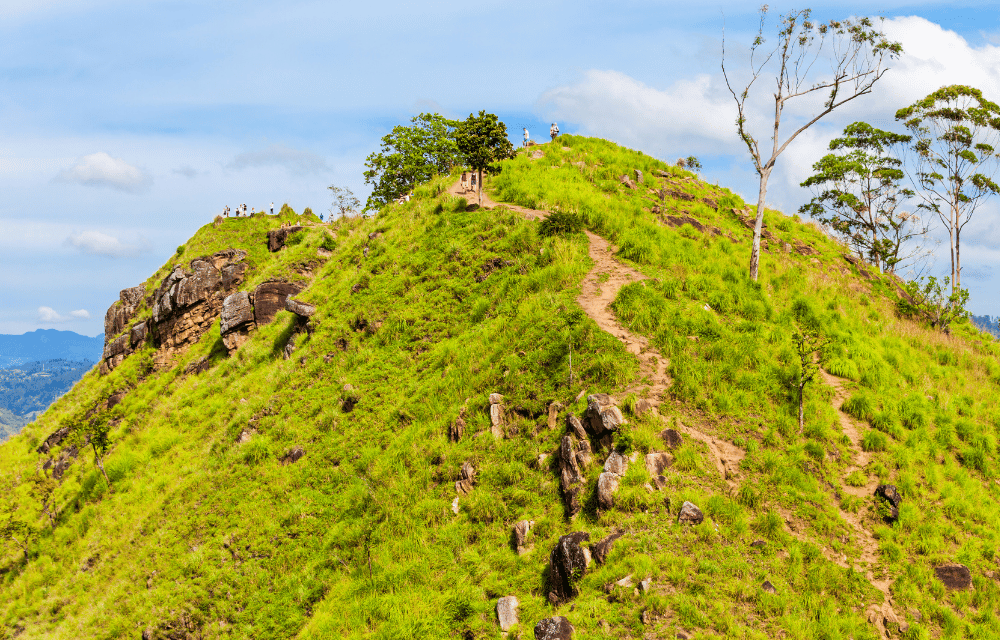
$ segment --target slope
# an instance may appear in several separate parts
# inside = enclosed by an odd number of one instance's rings
[[[327,226],[285,210],[280,218],[229,219],[202,228],[141,290],[132,320],[155,325],[153,297],[167,277],[193,267],[191,258],[231,249],[246,252],[241,292],[281,279],[303,288],[296,298],[317,308],[307,322],[283,310],[229,354],[217,320],[179,349],[154,330],[108,373],[92,372],[23,433],[0,448],[0,474],[10,487],[6,517],[33,526],[36,536],[9,540],[0,569],[0,622],[16,637],[479,637],[497,632],[496,598],[517,595],[523,636],[544,616],[566,615],[580,638],[684,634],[696,637],[869,637],[886,632],[957,637],[989,633],[998,599],[993,570],[998,498],[994,471],[996,347],[965,325],[946,337],[895,315],[892,281],[843,259],[843,250],[810,225],[772,213],[760,285],[742,275],[749,237],[742,200],[685,172],[604,141],[563,136],[559,145],[509,161],[493,180],[490,209],[476,209],[449,192],[456,176],[442,177],[369,220],[341,220]],[[612,439],[593,438],[593,460],[580,469],[580,512],[569,518],[559,478],[566,414],[585,415],[588,393],[612,393],[628,419]],[[789,334],[794,321],[816,323],[833,340],[820,357],[836,383],[808,387],[806,430],[798,434],[790,382],[796,371]],[[563,534],[586,531],[592,543],[622,531],[610,552],[573,579],[574,596],[550,602],[549,553]],[[636,458],[622,475],[610,509],[596,497],[609,443],[627,458],[664,450],[672,464],[656,479]],[[106,482],[77,438],[37,451],[62,426],[86,428],[95,421],[113,424]],[[971,569],[973,589],[948,590],[934,569],[957,561]],[[537,217],[554,213],[577,218],[587,230],[541,235]],[[892,526],[870,488],[895,483],[904,499]],[[692,527],[677,522],[684,502],[700,505],[705,521]],[[268,252],[268,232],[297,222],[281,251]],[[512,526],[533,521],[520,554],[511,545]],[[503,422],[491,424],[489,394],[503,394]],[[46,484],[42,463],[67,463],[58,482]],[[660,439],[667,426],[681,434],[682,443]],[[627,576],[643,590],[614,585]]]

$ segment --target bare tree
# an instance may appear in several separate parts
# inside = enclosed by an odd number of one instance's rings
[[[723,38],[722,69],[726,83],[737,105],[738,115],[736,123],[740,138],[746,144],[760,179],[757,209],[750,263],[750,277],[756,281],[758,276],[761,237],[768,181],[777,159],[794,139],[824,116],[851,100],[871,92],[873,85],[884,75],[886,58],[895,60],[902,51],[901,43],[888,41],[883,33],[876,28],[868,17],[816,24],[810,20],[811,10],[792,11],[780,17],[777,45],[770,51],[761,51],[768,7],[764,4],[760,10],[760,22],[758,33],[751,46],[749,58],[750,81],[737,93],[725,67],[725,43]],[[770,75],[773,68],[775,83],[772,146],[769,157],[749,129],[747,104],[756,81],[766,74]],[[819,111],[782,141],[780,133],[782,113],[789,100],[824,91],[826,95]],[[817,62],[830,63],[829,73],[825,75],[814,71]]]

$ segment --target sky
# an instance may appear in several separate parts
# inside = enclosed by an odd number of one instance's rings
[[[723,28],[734,75],[745,72],[747,48],[758,28],[756,6],[741,2],[443,2],[172,1],[114,0],[3,0],[0,17],[0,334],[18,334],[41,328],[59,328],[93,336],[103,332],[103,315],[120,290],[142,282],[200,227],[229,205],[261,208],[286,202],[296,209],[330,210],[329,185],[348,187],[365,200],[364,161],[390,129],[427,110],[458,118],[483,109],[500,115],[516,142],[524,125],[539,140],[555,120],[564,133],[600,136],[668,161],[696,154],[704,165],[703,176],[756,202],[757,177],[734,128],[735,107],[720,74]],[[884,17],[883,29],[905,49],[873,91],[827,117],[798,138],[776,162],[767,204],[791,214],[812,196],[799,185],[845,125],[862,119],[882,128],[896,128],[894,112],[946,84],[972,84],[1000,103],[1000,8],[991,3],[887,2],[882,4],[829,2],[811,5],[818,20],[864,15]],[[980,208],[962,236],[963,284],[971,290],[970,311],[999,315],[1000,197]],[[767,91],[751,100],[751,126],[767,124]],[[930,272],[946,276],[950,259],[940,250]],[[789,106],[788,120],[805,117],[816,104]],[[796,7],[771,4],[772,17]]]

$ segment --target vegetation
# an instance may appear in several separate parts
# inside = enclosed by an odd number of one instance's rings
[[[1000,187],[993,179],[1000,163],[997,150],[1000,145],[1000,106],[985,99],[980,90],[964,85],[945,86],[895,114],[896,120],[902,122],[914,137],[913,147],[918,163],[914,178],[920,188],[921,208],[935,213],[948,231],[951,266],[950,282],[954,293],[961,288],[960,236],[964,227],[971,219],[978,207],[987,197],[1000,193]]]
[[[978,638],[994,634],[1000,589],[993,578],[1000,512],[996,469],[1000,347],[958,316],[944,335],[921,316],[900,315],[897,282],[887,274],[862,274],[818,228],[774,211],[759,281],[745,273],[752,237],[739,217],[743,199],[676,167],[602,140],[563,135],[537,159],[524,152],[500,164],[492,199],[553,212],[576,223],[544,226],[505,206],[473,212],[446,192],[458,175],[443,175],[415,187],[411,201],[384,206],[374,218],[340,218],[325,226],[286,210],[279,217],[231,218],[203,227],[144,284],[151,292],[176,265],[227,248],[244,249],[249,270],[243,289],[280,276],[309,284],[297,298],[318,308],[287,360],[282,353],[298,320],[285,310],[228,357],[216,326],[165,366],[149,345],[103,377],[93,370],[32,425],[0,447],[0,481],[7,490],[0,513],[0,631],[20,639],[96,637],[313,638],[487,637],[499,633],[494,608],[500,595],[519,597],[522,638],[543,616],[566,615],[581,638],[671,636],[682,629],[696,637],[876,639],[867,611],[889,600],[873,583],[889,580],[888,595],[909,637]],[[606,451],[583,469],[582,513],[567,521],[555,466],[566,412],[581,415],[592,392],[615,393],[629,418],[616,443],[640,455],[666,448],[659,434],[668,426],[685,434],[658,490],[641,461],[628,465],[613,509],[599,511],[593,498]],[[581,284],[593,266],[584,229],[612,243],[617,258],[647,278],[621,287],[611,307],[619,322],[668,362],[671,381],[656,414],[639,412],[644,363],[578,307]],[[572,603],[550,606],[545,574],[550,552],[562,534],[585,530],[593,544],[615,530],[625,531],[603,564],[594,564],[573,582],[580,592]],[[79,455],[57,481],[40,468],[68,445],[40,455],[37,448],[54,430],[96,418],[110,429],[103,465],[114,492],[90,456]],[[803,429],[797,429],[800,353],[793,338],[796,325],[827,337],[815,359],[838,380],[839,391],[817,379],[803,388]],[[874,482],[895,484],[903,498],[897,522],[887,524],[879,502],[862,490]],[[933,569],[951,561],[971,568],[974,590],[946,591]],[[272,255],[266,248],[266,232],[292,220],[306,226],[301,240]],[[488,394],[503,393],[508,410],[502,436],[493,437]],[[637,168],[665,195],[630,189],[617,179]],[[511,547],[511,526],[521,520],[534,521],[522,556]],[[473,487],[451,510],[463,462],[475,467]],[[695,527],[677,524],[679,505],[697,503],[706,519]],[[721,473],[714,447],[724,445],[743,455]],[[644,592],[608,586],[629,575],[652,583]],[[699,222],[674,227],[654,206]],[[546,419],[553,400],[563,404],[556,429]],[[121,402],[103,410],[110,395],[124,391]],[[448,437],[461,416],[465,435]],[[188,370],[205,357],[207,371]],[[295,446],[306,454],[290,463]]]
[[[477,116],[470,114],[466,120],[459,123],[455,135],[458,147],[466,164],[474,171],[478,172],[479,200],[482,205],[482,179],[484,170],[496,172],[500,161],[514,157],[514,148],[507,135],[506,125],[494,114],[488,114],[481,110]]]
[[[769,51],[759,51],[766,42],[764,35],[768,6],[764,4],[760,10],[760,25],[757,36],[750,47],[749,63],[750,79],[735,89],[726,68],[724,50],[722,67],[727,86],[736,103],[738,114],[736,123],[738,134],[747,147],[760,180],[749,272],[752,280],[757,281],[760,256],[760,246],[768,181],[777,159],[794,139],[822,118],[848,102],[871,92],[874,85],[886,72],[885,63],[903,53],[901,43],[887,41],[884,33],[878,30],[869,18],[852,19],[822,23],[812,22],[810,10],[792,11],[780,18],[776,45]],[[773,71],[776,83],[773,125],[766,128],[773,144],[770,151],[760,149],[759,137],[751,132],[747,109],[753,86],[760,77]],[[821,107],[784,140],[779,135],[783,110],[789,101],[809,96],[815,92],[827,92]],[[816,77],[813,72],[829,67],[830,75]]]

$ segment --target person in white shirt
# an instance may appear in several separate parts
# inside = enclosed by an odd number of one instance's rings
[[[270,214],[273,215],[274,215],[274,203],[272,202],[270,206]]]
[[[529,139],[529,133],[526,127],[523,130],[523,145],[526,149],[527,148]]]
[[[557,124],[553,122],[550,128],[550,135],[552,140],[554,141],[555,139],[559,134],[559,129]]]

